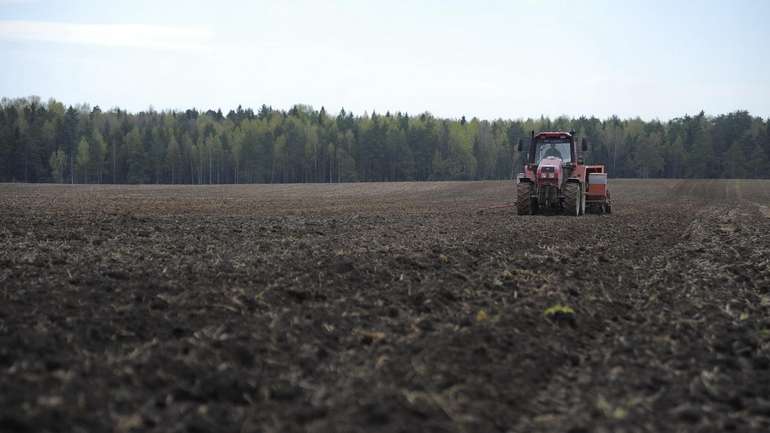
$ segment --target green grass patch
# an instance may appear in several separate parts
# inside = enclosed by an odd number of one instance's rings
[[[568,316],[576,314],[573,308],[565,305],[557,304],[547,308],[544,312],[545,317],[552,317],[560,315]]]

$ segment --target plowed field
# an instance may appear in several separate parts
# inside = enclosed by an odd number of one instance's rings
[[[770,431],[770,181],[611,180],[613,215],[518,217],[510,206],[515,187],[509,182],[346,184],[335,185],[165,186],[128,187],[0,185],[0,432],[150,431],[155,432],[579,432]]]

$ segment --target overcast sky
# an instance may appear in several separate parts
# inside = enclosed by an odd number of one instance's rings
[[[336,112],[342,107],[359,115],[365,111],[429,112],[444,117],[516,118],[563,114],[655,118],[666,119],[703,110],[713,115],[741,109],[770,118],[770,1],[499,1],[228,1],[92,1],[0,0],[0,96],[14,97],[36,95],[72,104],[85,102],[105,109],[117,106],[138,112],[151,106],[162,109],[257,107],[263,103],[280,109],[301,103]]]

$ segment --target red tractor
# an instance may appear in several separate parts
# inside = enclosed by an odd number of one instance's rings
[[[568,215],[580,216],[587,212],[598,213],[611,213],[611,204],[607,181],[607,175],[604,165],[586,165],[578,151],[573,132],[541,132],[537,134],[533,131],[525,161],[523,172],[517,176],[517,197],[516,206],[518,215],[530,215],[555,211]],[[587,141],[583,137],[581,151],[587,151]],[[523,149],[523,141],[519,139],[518,148],[520,153]]]

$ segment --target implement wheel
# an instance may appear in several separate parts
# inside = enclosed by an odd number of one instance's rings
[[[518,215],[532,215],[533,211],[532,205],[532,201],[530,197],[531,189],[531,185],[525,181],[521,183],[517,184],[517,195],[516,206]]]
[[[582,201],[580,186],[578,183],[570,182],[565,185],[564,194],[564,206],[563,211],[565,215],[573,216],[577,216],[581,215]]]

